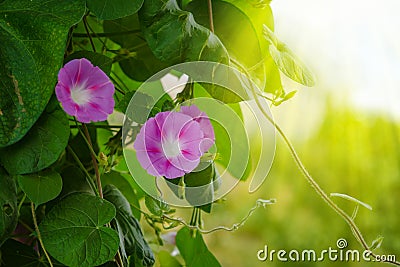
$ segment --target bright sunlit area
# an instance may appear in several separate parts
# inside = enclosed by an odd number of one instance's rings
[[[400,94],[400,39],[398,33],[400,25],[400,2],[394,1],[329,0],[325,1],[305,0],[277,0],[271,2],[275,20],[275,34],[282,41],[312,70],[316,77],[316,86],[308,88],[283,77],[284,88],[288,91],[298,90],[295,97],[277,107],[271,108],[275,119],[292,141],[309,172],[327,193],[342,193],[356,198],[372,206],[372,211],[360,206],[356,220],[370,246],[380,235],[384,237],[381,247],[375,252],[385,255],[399,255],[400,247],[400,218],[397,207],[400,191]],[[273,166],[265,182],[257,192],[249,195],[246,188],[241,188],[240,193],[228,196],[226,205],[230,207],[218,221],[238,221],[255,202],[259,198],[277,198],[277,204],[256,211],[245,226],[232,234],[220,232],[206,236],[212,247],[218,251],[217,256],[225,266],[284,266],[288,264],[295,266],[382,266],[382,263],[330,260],[319,262],[285,262],[268,259],[264,262],[257,259],[257,252],[267,246],[268,250],[315,250],[317,254],[325,249],[338,249],[337,242],[343,237],[347,242],[347,249],[363,250],[344,221],[320,199],[301,174],[281,137],[277,135],[277,147]],[[350,215],[356,205],[352,201],[331,197]]]

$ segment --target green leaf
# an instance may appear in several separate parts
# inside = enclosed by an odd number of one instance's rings
[[[192,13],[181,10],[178,6],[176,0],[169,0],[167,1],[159,0],[153,1],[145,1],[139,13],[139,19],[144,35],[149,46],[154,55],[159,59],[173,64],[178,62],[189,61],[208,60],[216,62],[221,62],[228,63],[229,59],[226,49],[216,35],[206,28],[198,24],[194,19]]]
[[[130,1],[124,0],[87,0],[87,5],[90,11],[92,11],[99,19],[104,20],[111,20],[120,18],[128,16],[133,14],[137,12],[143,4],[144,0],[128,0]]]
[[[282,88],[279,71],[264,44],[265,42],[262,31],[263,24],[269,25],[267,26],[273,29],[273,17],[271,9],[268,5],[263,8],[256,8],[247,1],[235,1],[237,0],[225,1],[217,0],[213,2],[213,11],[215,34],[219,37],[223,44],[227,49],[231,58],[235,59],[240,65],[248,70],[253,81],[262,89],[269,92],[273,92]],[[206,1],[196,0],[189,3],[186,8],[194,14],[196,21],[206,27],[210,27],[209,23],[208,8]]]
[[[160,216],[171,211],[171,210],[168,204],[160,198],[158,198],[156,199],[151,196],[147,195],[145,197],[145,204],[146,206],[152,214],[159,216]]]
[[[264,24],[264,34],[265,38],[269,43],[269,51],[275,63],[278,67],[286,76],[295,81],[306,86],[311,87],[315,85],[315,79],[313,74],[295,55],[283,42],[279,41],[272,31],[266,26]]]
[[[116,208],[116,216],[115,218],[117,226],[121,241],[120,246],[125,254],[126,257],[132,255],[140,261],[142,266],[152,266],[155,260],[153,253],[146,241],[141,230],[139,222],[133,215],[128,201],[122,193],[113,185],[109,184],[104,187],[104,198],[113,203]]]
[[[169,66],[168,64],[156,58],[150,49],[141,32],[137,14],[119,19],[108,21],[104,21],[103,26],[104,32],[110,34],[110,39],[121,46],[122,50],[128,55],[119,55],[119,64],[123,72],[130,78],[137,81],[144,81],[146,80],[156,73]],[[118,34],[124,32],[127,34]]]
[[[214,199],[214,182],[216,174],[214,164],[211,164],[210,166],[201,171],[189,173],[185,175],[185,197],[190,204],[199,208],[207,213],[211,213],[212,203]]]
[[[42,113],[54,90],[58,71],[62,64],[69,28],[81,19],[85,11],[85,0],[79,0],[64,1],[56,0],[43,1],[39,0],[7,0],[0,3],[0,60],[1,64],[0,69],[0,147],[8,146],[18,141],[25,135]]]
[[[60,193],[62,189],[62,179],[59,173],[52,170],[46,170],[35,174],[25,175],[18,175],[18,181],[19,185],[33,203],[37,206],[41,204],[45,203],[57,197]]]
[[[128,201],[130,205],[134,206],[132,212],[135,218],[137,218],[139,221],[141,217],[141,213],[138,209],[140,208],[140,204],[137,197],[133,186],[119,173],[115,171],[111,171],[111,172],[104,174],[101,176],[102,184],[106,186],[107,185],[112,185],[118,188],[119,191],[125,196]],[[133,181],[133,178],[129,178],[132,179]]]
[[[3,267],[13,267],[17,266],[30,267],[46,267],[50,266],[45,257],[46,256],[39,257],[37,253],[33,248],[29,246],[12,239],[8,239],[1,248],[1,253],[0,253]],[[59,263],[52,260],[53,266],[65,266]]]
[[[213,15],[213,22],[215,30],[215,33],[229,52],[229,56],[240,62],[247,69],[252,69],[250,72],[258,85],[264,87],[265,81],[265,73],[263,61],[263,54],[260,46],[260,42],[255,27],[258,25],[253,25],[250,19],[241,9],[230,3],[220,0],[212,1]],[[196,20],[202,25],[210,29],[207,1],[201,0],[196,0],[191,2],[190,2],[186,8],[188,11],[192,12]],[[263,13],[267,19],[271,13],[267,14]],[[262,24],[260,24],[261,29]]]
[[[171,255],[169,252],[162,250],[158,253],[158,258],[160,263],[160,267],[180,267],[182,266],[176,258],[172,256]]]
[[[234,5],[244,13],[251,22],[258,37],[260,44],[261,52],[263,56],[262,58],[265,71],[265,84],[264,91],[272,93],[283,90],[282,85],[280,73],[278,68],[273,60],[271,56],[267,45],[265,45],[266,41],[264,38],[263,29],[263,25],[267,25],[273,32],[274,28],[274,19],[272,11],[268,1],[253,1],[231,0],[224,0]],[[241,37],[246,40],[248,35],[244,31],[241,36]],[[236,27],[240,28],[242,27],[239,23]],[[253,79],[256,78],[253,73]],[[253,70],[257,71],[257,67]]]
[[[97,66],[102,70],[108,75],[111,73],[112,61],[112,59],[104,55],[97,53],[89,51],[78,51],[68,56],[64,61],[64,63],[66,63],[74,59],[86,58],[87,59],[95,66]]]
[[[199,171],[194,171],[185,175],[182,182],[182,178],[170,179],[166,179],[167,184],[173,192],[178,198],[185,198],[191,205],[199,207],[206,212],[211,213],[211,204],[214,199],[214,181],[216,177],[215,167],[214,164],[210,164],[209,166]],[[204,206],[203,203],[208,203]]]
[[[119,236],[113,229],[103,226],[114,218],[116,213],[114,206],[109,202],[98,197],[85,194],[73,194],[63,199],[48,213],[39,226],[44,245],[49,253],[56,259],[62,263],[69,266],[86,266],[90,267],[102,264],[112,259],[118,250],[119,242]]]
[[[201,267],[205,266],[212,267],[217,267],[221,265],[212,253],[208,249],[203,239],[201,234],[198,232],[193,232],[189,229],[185,227],[178,231],[176,238],[176,244],[187,266],[194,267]]]
[[[0,167],[0,206],[1,210],[0,215],[0,246],[9,236],[14,230],[17,224],[18,218],[17,198],[17,194],[15,180],[6,173],[2,167]]]
[[[69,138],[70,130],[68,120],[64,112],[58,108],[54,111],[50,113],[44,112],[40,118],[26,136],[16,144],[7,147],[0,150],[0,160],[3,164],[4,168],[11,174],[26,174],[40,171],[52,165],[59,157],[66,147]]]

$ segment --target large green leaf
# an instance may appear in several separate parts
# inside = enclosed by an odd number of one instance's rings
[[[264,85],[265,81],[265,77],[264,64],[262,64],[263,58],[257,33],[250,19],[247,15],[234,5],[224,1],[217,0],[212,2],[213,13],[215,33],[220,39],[229,52],[230,57],[240,62],[245,67],[252,70],[253,77],[259,81],[258,84]],[[196,0],[191,2],[190,2],[186,8],[188,11],[192,12],[196,20],[202,25],[208,28],[210,28],[207,2],[202,0]]]
[[[0,210],[1,208],[0,215],[0,246],[9,236],[14,230],[17,224],[18,218],[17,200],[17,196],[15,180],[6,173],[3,168],[0,167]]]
[[[159,71],[169,66],[167,63],[163,62],[154,56],[150,49],[141,32],[137,14],[119,19],[107,21],[103,23],[104,32],[110,34],[110,39],[120,45],[123,50],[128,54],[124,55],[119,55],[118,62],[123,72],[130,78],[137,81],[144,81],[146,80]],[[127,34],[121,35],[120,33],[124,32]]]
[[[123,253],[125,257],[132,255],[140,262],[142,266],[153,266],[155,259],[152,251],[144,238],[143,234],[140,227],[139,221],[133,216],[130,205],[128,201],[122,193],[113,185],[109,184],[104,187],[104,198],[113,203],[116,208],[116,224],[120,235],[121,243],[120,247],[123,248]]]
[[[131,15],[137,12],[143,4],[144,0],[87,0],[87,6],[99,19],[104,20],[111,20],[120,18]]]
[[[221,266],[217,259],[215,257],[208,249],[203,239],[201,234],[198,232],[193,232],[189,229],[185,227],[178,231],[176,238],[176,244],[187,266],[194,267],[201,267],[205,266],[210,267],[216,267]]]
[[[46,170],[35,174],[23,175],[18,175],[18,181],[19,185],[29,198],[36,206],[42,204],[51,200],[57,197],[60,193],[62,189],[62,179],[59,173],[52,170]]]
[[[286,76],[299,83],[307,86],[311,87],[315,85],[315,78],[313,74],[297,57],[287,46],[287,45],[280,41],[270,29],[266,26],[264,26],[264,35],[269,44],[269,51],[274,61],[278,67]]]
[[[265,42],[262,31],[264,23],[273,29],[273,17],[271,9],[268,5],[262,8],[255,8],[252,4],[247,1],[238,1],[234,0],[228,1],[217,0],[212,2],[215,33],[220,39],[229,52],[230,57],[236,60],[240,65],[248,70],[254,82],[261,88],[269,92],[273,92],[278,89],[282,88],[279,72],[269,53],[264,44]],[[204,26],[210,28],[208,6],[206,1],[196,0],[191,2],[187,5],[186,9],[193,13],[197,21]]]
[[[73,267],[78,266],[82,267],[86,266],[90,267],[102,264],[112,259],[118,250],[119,242],[118,234],[112,229],[104,226],[114,218],[116,213],[115,207],[109,202],[98,197],[85,194],[72,194],[62,200],[48,213],[39,226],[44,244],[49,253],[56,259],[62,263]]]
[[[58,108],[51,112],[45,111],[40,118],[26,136],[17,143],[0,150],[0,160],[7,171],[11,174],[26,174],[40,171],[48,167],[56,161],[64,150],[68,142],[70,130],[68,120],[64,112]]]
[[[0,5],[0,137],[0,148],[17,142],[25,135],[42,113],[54,90],[58,71],[62,64],[66,43],[67,34],[70,27],[81,19],[85,10],[85,0],[72,0],[68,1],[58,0],[43,1],[39,0],[5,0]]]
[[[206,28],[198,24],[194,19],[192,13],[181,10],[178,6],[176,0],[170,0],[166,1],[160,0],[154,1],[145,1],[139,13],[139,19],[147,42],[152,52],[158,59],[172,63],[187,61],[209,60],[211,61],[228,63],[229,59],[226,49],[216,35]]]
[[[272,58],[269,51],[268,47],[264,38],[263,29],[263,25],[265,25],[274,32],[274,19],[272,11],[270,5],[269,1],[261,1],[257,4],[253,3],[256,1],[229,0],[225,0],[226,2],[230,2],[243,12],[251,22],[258,37],[260,44],[261,51],[265,70],[265,85],[264,89],[266,92],[273,93],[281,91],[283,89],[279,70]],[[244,32],[242,36],[247,36]],[[238,27],[242,27],[239,24]]]

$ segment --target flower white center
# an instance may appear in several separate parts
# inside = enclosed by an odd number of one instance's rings
[[[177,156],[181,154],[181,152],[179,142],[178,140],[165,140],[162,145],[164,153],[167,158],[172,158]]]
[[[86,89],[84,85],[78,85],[75,87],[71,88],[71,97],[74,102],[79,105],[83,105],[89,102],[91,95],[90,96],[90,91]]]

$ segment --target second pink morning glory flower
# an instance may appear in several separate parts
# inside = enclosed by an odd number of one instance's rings
[[[100,68],[93,66],[89,60],[83,58],[69,61],[64,67],[60,69],[58,76],[58,82],[55,90],[57,98],[61,103],[66,113],[77,118],[78,121],[84,123],[103,121],[107,119],[108,115],[112,113],[114,108],[114,99],[113,97],[115,89],[113,84],[108,77]]]
[[[192,171],[198,166],[201,157],[205,151],[205,147],[209,146],[209,138],[205,136],[202,125],[191,116],[182,112],[174,112],[169,111],[158,113],[154,118],[150,118],[142,127],[134,143],[134,147],[136,151],[138,160],[141,165],[150,175],[159,176],[163,176],[169,179],[180,177]],[[204,119],[209,120],[204,113]]]

